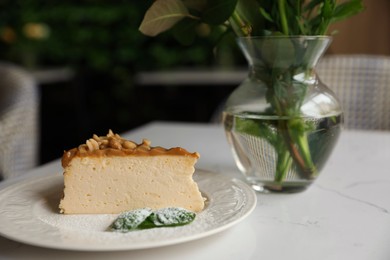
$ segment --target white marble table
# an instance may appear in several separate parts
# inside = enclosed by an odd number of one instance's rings
[[[304,192],[295,194],[257,194],[258,202],[254,212],[242,222],[225,231],[202,239],[171,246],[152,249],[114,252],[81,252],[40,248],[12,241],[0,236],[0,259],[79,259],[187,259],[295,259],[304,260],[353,259],[386,260],[390,259],[390,132],[344,131],[332,156],[316,183]],[[124,135],[136,141],[146,137],[152,140],[152,145],[169,146],[182,146],[191,151],[197,151],[202,155],[196,167],[240,178],[225,140],[223,129],[216,125],[155,122],[129,132]],[[29,176],[61,171],[59,161],[55,161],[25,174]],[[0,189],[5,187],[9,182],[0,184]]]

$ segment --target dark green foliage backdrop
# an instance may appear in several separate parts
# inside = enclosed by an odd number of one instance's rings
[[[215,43],[214,29],[208,37],[199,37],[191,48],[178,44],[171,35],[162,35],[156,38],[145,37],[137,30],[150,1],[64,0],[60,1],[38,0],[0,0],[0,60],[11,61],[33,70],[68,67],[75,71],[75,76],[67,81],[41,84],[41,161],[44,162],[61,156],[62,151],[83,142],[94,133],[105,134],[109,127],[118,132],[130,129],[152,120],[169,120],[206,121],[213,106],[217,106],[221,95],[205,88],[201,92],[192,87],[182,90],[169,87],[141,88],[134,84],[134,76],[140,71],[150,71],[172,69],[180,67],[213,67],[231,63],[231,45],[225,45],[226,54],[215,57],[214,47]],[[183,107],[185,99],[193,101],[187,103],[189,107]]]
[[[174,66],[178,64],[209,64],[212,59],[210,50],[213,46],[212,42],[206,40],[200,41],[189,49],[176,43],[171,36],[161,37],[157,40],[148,38],[137,31],[144,13],[151,1],[101,1],[97,0],[65,1],[31,0],[0,0],[0,29],[9,28],[15,32],[15,39],[8,43],[1,41],[1,57],[17,61],[29,66],[36,65],[62,65],[67,64],[78,68],[85,67],[96,70],[107,71],[115,71],[120,67],[124,67],[130,70],[149,69],[160,69]],[[48,37],[39,40],[30,38],[23,32],[23,28],[30,23],[38,23],[44,25],[49,31]],[[36,56],[35,64],[27,61],[25,55],[30,51]],[[114,75],[121,75],[119,71]]]

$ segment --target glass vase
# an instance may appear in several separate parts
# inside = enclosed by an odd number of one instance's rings
[[[323,84],[315,72],[315,67],[331,41],[331,37],[321,36],[300,36],[294,37],[268,36],[266,37],[244,37],[238,39],[238,44],[245,56],[249,64],[249,72],[247,77],[243,82],[228,98],[223,113],[223,122],[227,138],[232,150],[238,168],[256,191],[263,192],[295,192],[304,190],[316,179],[331,153],[340,133],[343,117],[341,105],[331,90]]]

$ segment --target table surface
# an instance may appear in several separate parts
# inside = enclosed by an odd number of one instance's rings
[[[0,259],[28,258],[33,259],[66,259],[70,258],[97,259],[193,259],[352,259],[390,259],[390,173],[388,164],[390,160],[390,132],[372,131],[350,131],[344,130],[332,155],[317,181],[304,192],[292,194],[257,194],[257,206],[251,215],[241,222],[227,230],[202,239],[170,246],[144,250],[108,252],[82,252],[41,248],[12,241],[0,236]],[[242,178],[235,165],[221,125],[165,122],[153,122],[123,134],[123,136],[138,142],[143,138],[151,139],[152,145],[166,147],[181,146],[190,151],[198,151],[201,155],[196,167],[236,178]],[[59,159],[26,173],[30,177],[61,171]],[[16,180],[0,183],[0,189],[5,187]]]

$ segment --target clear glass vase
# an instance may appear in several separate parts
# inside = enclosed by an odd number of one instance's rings
[[[327,160],[338,138],[343,118],[342,110],[339,102],[332,91],[321,82],[314,69],[316,64],[327,48],[331,41],[331,37],[321,36],[299,36],[295,37],[269,36],[265,37],[246,37],[238,39],[238,43],[249,63],[249,73],[247,78],[230,96],[226,103],[223,114],[223,121],[228,141],[231,147],[237,166],[255,190],[262,192],[276,191],[281,192],[295,192],[304,190],[316,179]]]

